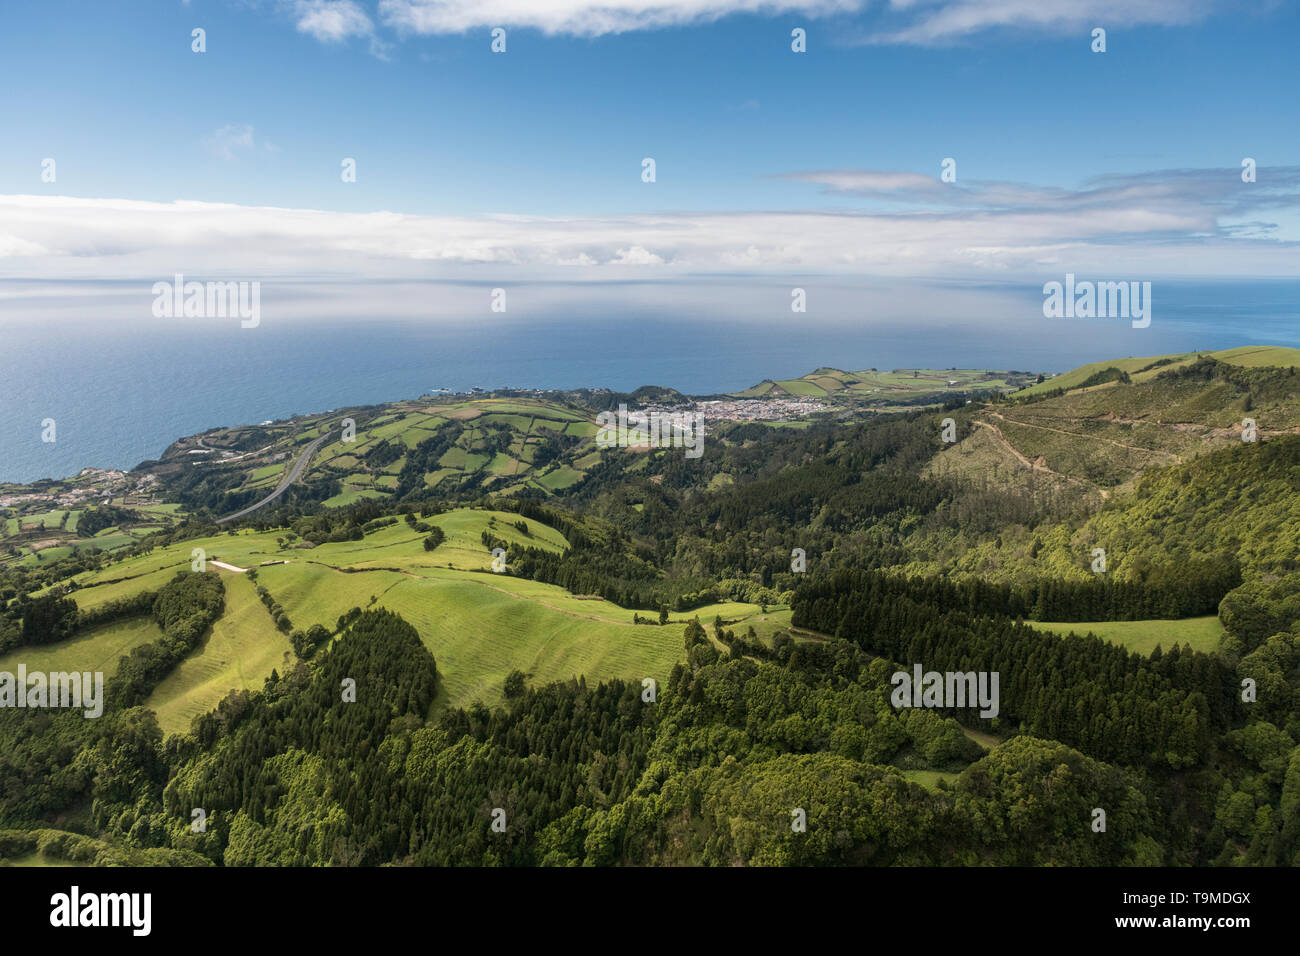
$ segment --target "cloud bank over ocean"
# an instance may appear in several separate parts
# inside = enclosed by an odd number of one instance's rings
[[[522,280],[655,279],[701,274],[862,276],[972,279],[1040,276],[1066,269],[1149,276],[1285,277],[1300,274],[1300,247],[1291,224],[1300,201],[1300,166],[1259,168],[1257,183],[1244,183],[1234,169],[1181,170],[1101,176],[1074,189],[979,181],[948,183],[914,173],[873,170],[824,170],[783,174],[860,202],[861,208],[778,210],[764,212],[690,211],[563,217],[514,215],[434,216],[382,211],[357,213],[178,200],[174,202],[30,195],[0,195],[0,277],[39,279],[164,277],[180,272],[251,276],[283,274],[516,281]]]

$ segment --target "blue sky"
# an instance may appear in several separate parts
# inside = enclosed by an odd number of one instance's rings
[[[1300,230],[1300,127],[1295,117],[1297,5],[1113,0],[859,3],[854,0],[777,0],[750,14],[746,0],[478,0],[204,0],[110,4],[48,0],[5,7],[0,35],[0,205],[14,196],[0,229],[0,275],[115,278],[181,268],[156,248],[160,232],[193,251],[190,270],[251,270],[261,260],[293,273],[313,268],[377,276],[414,262],[410,275],[479,275],[485,261],[559,277],[582,267],[661,268],[674,274],[726,272],[981,275],[1132,264],[1148,272],[1293,275]],[[280,216],[198,206],[179,215],[175,202],[312,210],[295,231]],[[943,190],[937,179],[945,156],[957,160],[958,182]],[[1237,173],[1243,156],[1258,161],[1259,182],[1245,186]],[[489,51],[491,25],[507,28],[507,53]],[[790,52],[793,27],[808,29],[808,53]],[[357,159],[357,183],[339,181],[342,158]],[[1090,51],[1092,27],[1107,29],[1105,54]],[[207,53],[190,52],[193,27],[206,29]],[[41,182],[41,160],[56,159],[57,182]],[[641,182],[641,159],[657,162],[657,182]],[[401,214],[400,229],[373,213]]]

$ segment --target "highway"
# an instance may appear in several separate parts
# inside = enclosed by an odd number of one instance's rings
[[[219,519],[216,523],[223,523],[241,518],[258,510],[276,499],[294,482],[300,477],[308,465],[312,456],[320,446],[328,438],[329,432],[326,432],[308,445],[274,491],[264,498],[252,505],[237,512]]]

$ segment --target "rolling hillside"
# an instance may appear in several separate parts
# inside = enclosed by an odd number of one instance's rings
[[[1211,451],[1243,444],[1243,431],[1253,422],[1258,441],[1300,431],[1300,350],[1251,347],[1218,353],[1117,360],[1089,365],[1017,393],[1012,401],[972,407],[956,415],[969,425],[967,436],[936,459],[931,474],[1004,475],[1018,482],[1029,476],[1042,484],[1073,489],[1077,494],[1106,496],[1114,490],[1129,487],[1145,470],[1184,462]]]
[[[561,534],[543,523],[510,513],[459,509],[427,519],[444,530],[447,539],[433,551],[423,550],[424,535],[401,523],[376,529],[362,539],[307,547],[279,532],[242,532],[190,540],[78,576],[73,598],[86,611],[145,590],[156,590],[191,563],[192,549],[203,548],[209,560],[256,571],[256,579],[286,611],[295,631],[319,624],[333,632],[339,617],[354,607],[391,609],[414,625],[438,664],[440,688],[436,708],[500,703],[505,677],[518,668],[537,684],[583,676],[591,682],[615,677],[663,682],[684,653],[683,630],[697,615],[706,622],[718,616],[743,628],[753,624],[761,639],[789,626],[789,611],[739,603],[716,604],[673,616],[667,626],[632,624],[633,613],[601,599],[577,597],[558,587],[491,572],[492,556],[481,540],[484,531],[503,541],[559,552],[568,546]],[[226,610],[200,646],[163,680],[147,701],[167,734],[185,731],[193,717],[212,709],[229,691],[260,688],[266,676],[295,666],[289,638],[276,627],[248,575],[208,565],[226,584]],[[30,667],[102,669],[111,674],[118,655],[160,636],[156,625],[144,618],[99,628],[58,645],[16,652]]]

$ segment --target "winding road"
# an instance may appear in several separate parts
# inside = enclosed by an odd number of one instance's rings
[[[308,465],[312,456],[329,435],[328,431],[308,445],[274,491],[261,500],[250,506],[216,521],[219,524],[238,519],[258,510],[276,499],[294,482],[299,478]]]

